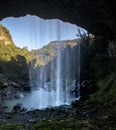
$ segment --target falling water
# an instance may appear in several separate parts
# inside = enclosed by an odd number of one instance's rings
[[[56,63],[56,67],[58,67],[56,68],[56,105],[58,105],[61,104],[62,95],[61,95],[61,53],[60,53],[60,46],[58,45],[58,49],[57,49],[57,60],[56,60],[57,63]],[[59,43],[58,43],[59,44]]]
[[[73,93],[73,92],[77,86],[78,88],[78,97],[80,97],[80,51],[80,44],[78,44],[78,51],[77,49],[78,55],[75,50],[75,53],[72,57],[71,55],[73,51],[73,47],[72,49],[69,45],[64,49],[64,53],[62,50],[62,43],[60,38],[61,34],[61,24],[59,20],[58,19],[56,26],[57,32],[55,32],[57,36],[56,49],[56,55],[47,65],[45,62],[45,54],[44,50],[41,54],[40,60],[43,61],[41,65],[39,66],[35,66],[34,60],[31,61],[30,70],[29,69],[30,80],[31,92],[29,93],[24,93],[24,98],[23,98],[18,102],[22,103],[23,107],[27,108],[28,110],[33,109],[40,109],[49,107],[58,106],[66,104],[70,104],[71,102],[75,97],[75,96]],[[41,41],[46,38],[44,36],[45,27],[44,29],[44,24],[40,22],[40,29],[41,35],[39,36],[41,40]],[[72,74],[74,73],[78,73],[78,78],[77,80],[78,84],[76,87],[76,74]],[[73,62],[75,61],[75,55],[77,55],[77,63]],[[36,57],[39,55],[37,54],[34,56]],[[73,66],[75,66],[74,68],[75,70],[73,71]],[[77,72],[73,72],[76,70],[77,70]],[[75,65],[72,64],[74,63]]]
[[[37,85],[37,90],[32,91],[32,93],[27,96],[22,103],[24,107],[29,108],[27,109],[34,108],[38,108],[40,109],[45,108],[51,106],[57,106],[65,104],[69,104],[71,101],[75,96],[73,95],[71,95],[71,90],[74,90],[76,86],[76,81],[74,76],[71,76],[71,67],[73,66],[70,62],[71,58],[70,56],[70,52],[71,48],[66,46],[65,55],[66,56],[62,57],[62,44],[60,40],[60,35],[61,25],[60,21],[57,21],[57,31],[56,36],[57,34],[56,51],[56,55],[55,59],[52,59],[50,63],[50,67],[48,70],[47,67],[41,66],[36,69],[36,72],[30,71],[31,72],[30,75],[31,79],[29,80],[32,80],[32,78],[36,78],[30,83],[34,85],[31,86]],[[41,56],[41,59],[44,63],[44,59],[45,60],[43,56]],[[45,55],[43,50],[42,55]],[[65,64],[65,65],[62,64],[63,60]],[[32,67],[29,69],[33,69],[33,67]],[[79,81],[80,77],[78,77],[78,79]],[[78,53],[80,54],[79,50]],[[78,60],[80,60],[79,58]],[[49,78],[49,82],[48,80]]]
[[[78,80],[77,84],[78,90],[78,98],[80,98],[80,43],[78,43],[78,49],[77,60],[77,64],[78,70],[77,68],[78,72],[78,77],[77,82]]]
[[[57,45],[57,49],[56,54],[57,52],[56,66],[56,105],[58,105],[62,104],[62,97],[63,99],[61,88],[62,87],[61,80],[61,54],[60,41],[60,21],[58,21],[57,24],[58,29],[56,30],[58,30],[57,34],[58,40]]]

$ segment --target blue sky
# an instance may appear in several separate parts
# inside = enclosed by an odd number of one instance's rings
[[[29,50],[30,49],[36,49],[40,48],[45,45],[52,41],[57,40],[66,40],[73,39],[77,38],[76,33],[77,35],[77,29],[78,27],[76,25],[65,22],[60,21],[62,20],[55,19],[49,20],[45,20],[36,16],[29,15],[25,15],[27,16],[15,18],[13,17],[6,18],[1,21],[0,22],[0,23],[6,27],[7,27],[10,32],[11,35],[14,42],[17,46],[23,48],[21,47],[27,46]]]

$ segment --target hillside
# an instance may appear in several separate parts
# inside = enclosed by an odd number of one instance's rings
[[[2,43],[7,46],[8,45],[12,45],[10,44],[14,45],[13,40],[12,42],[12,38],[8,29],[2,25],[0,23],[0,43]]]
[[[9,31],[7,28],[1,25],[0,26],[0,75],[2,75],[0,78],[0,80],[2,83],[3,78],[1,78],[2,77],[6,78],[4,79],[12,80],[18,82],[25,80],[24,76],[25,77],[27,78],[25,79],[29,79],[28,76],[28,71],[29,71],[28,67],[28,63],[29,63],[31,59],[30,52],[25,48],[22,49],[18,47],[17,48],[13,41]]]
[[[70,46],[72,48],[77,45],[77,44],[79,40],[80,39],[73,39],[75,40],[71,40],[57,41],[53,41],[51,42],[47,45],[41,48],[36,50],[32,50],[31,53],[31,54],[34,60],[35,58],[36,62],[35,66],[38,66],[45,65],[50,62],[50,61],[56,57],[56,52],[59,47],[61,51],[65,50],[67,46]]]
[[[14,58],[18,55],[24,56],[26,59],[28,63],[30,60],[29,51],[25,48],[22,49],[18,47],[17,48],[12,39],[12,37],[8,29],[2,25],[0,25],[0,60],[6,61],[10,61],[14,56]]]

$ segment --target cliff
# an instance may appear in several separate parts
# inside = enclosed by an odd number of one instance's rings
[[[8,29],[2,25],[0,23],[0,45],[1,43],[7,46],[8,45],[14,45],[12,38]]]
[[[4,77],[8,80],[18,81],[23,80],[23,76],[25,77],[28,77],[28,69],[28,64],[31,58],[30,57],[30,52],[26,49],[24,48],[22,49],[18,47],[17,48],[13,41],[9,31],[7,28],[1,25],[0,26],[0,74],[4,76],[1,76]],[[23,73],[25,72],[27,73],[27,75],[26,75],[24,76]],[[2,80],[2,78],[0,80],[1,82]]]
[[[76,40],[69,40],[65,41],[67,40],[61,41],[53,41],[49,43],[49,44],[45,46],[40,49],[36,50],[32,50],[31,53],[32,56],[35,61],[36,59],[36,63],[35,66],[38,66],[45,65],[55,58],[56,57],[56,53],[58,48],[59,47],[62,51],[65,50],[68,45],[72,48],[77,45],[77,44],[79,40],[75,39]]]

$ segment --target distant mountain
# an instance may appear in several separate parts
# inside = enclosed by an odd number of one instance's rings
[[[33,57],[33,60],[31,61],[30,72],[30,84],[33,88],[36,87],[45,87],[43,86],[47,83],[52,83],[51,87],[54,86],[55,88],[56,84],[57,78],[60,74],[60,82],[64,87],[66,83],[67,84],[72,84],[78,77],[78,48],[79,48],[78,44],[80,39],[74,39],[76,40],[58,41],[54,41],[50,43],[42,48],[37,50],[33,50],[31,53]],[[57,74],[60,73],[59,75]],[[55,89],[54,87],[53,89]]]
[[[33,50],[31,51],[32,59],[36,60],[35,65],[36,66],[46,65],[48,63],[54,58],[56,57],[56,52],[58,48],[62,51],[68,46],[70,46],[72,48],[77,45],[78,41],[78,39],[73,39],[75,40],[71,40],[57,41],[53,41],[49,43],[49,44],[45,46],[40,49],[36,50]]]

